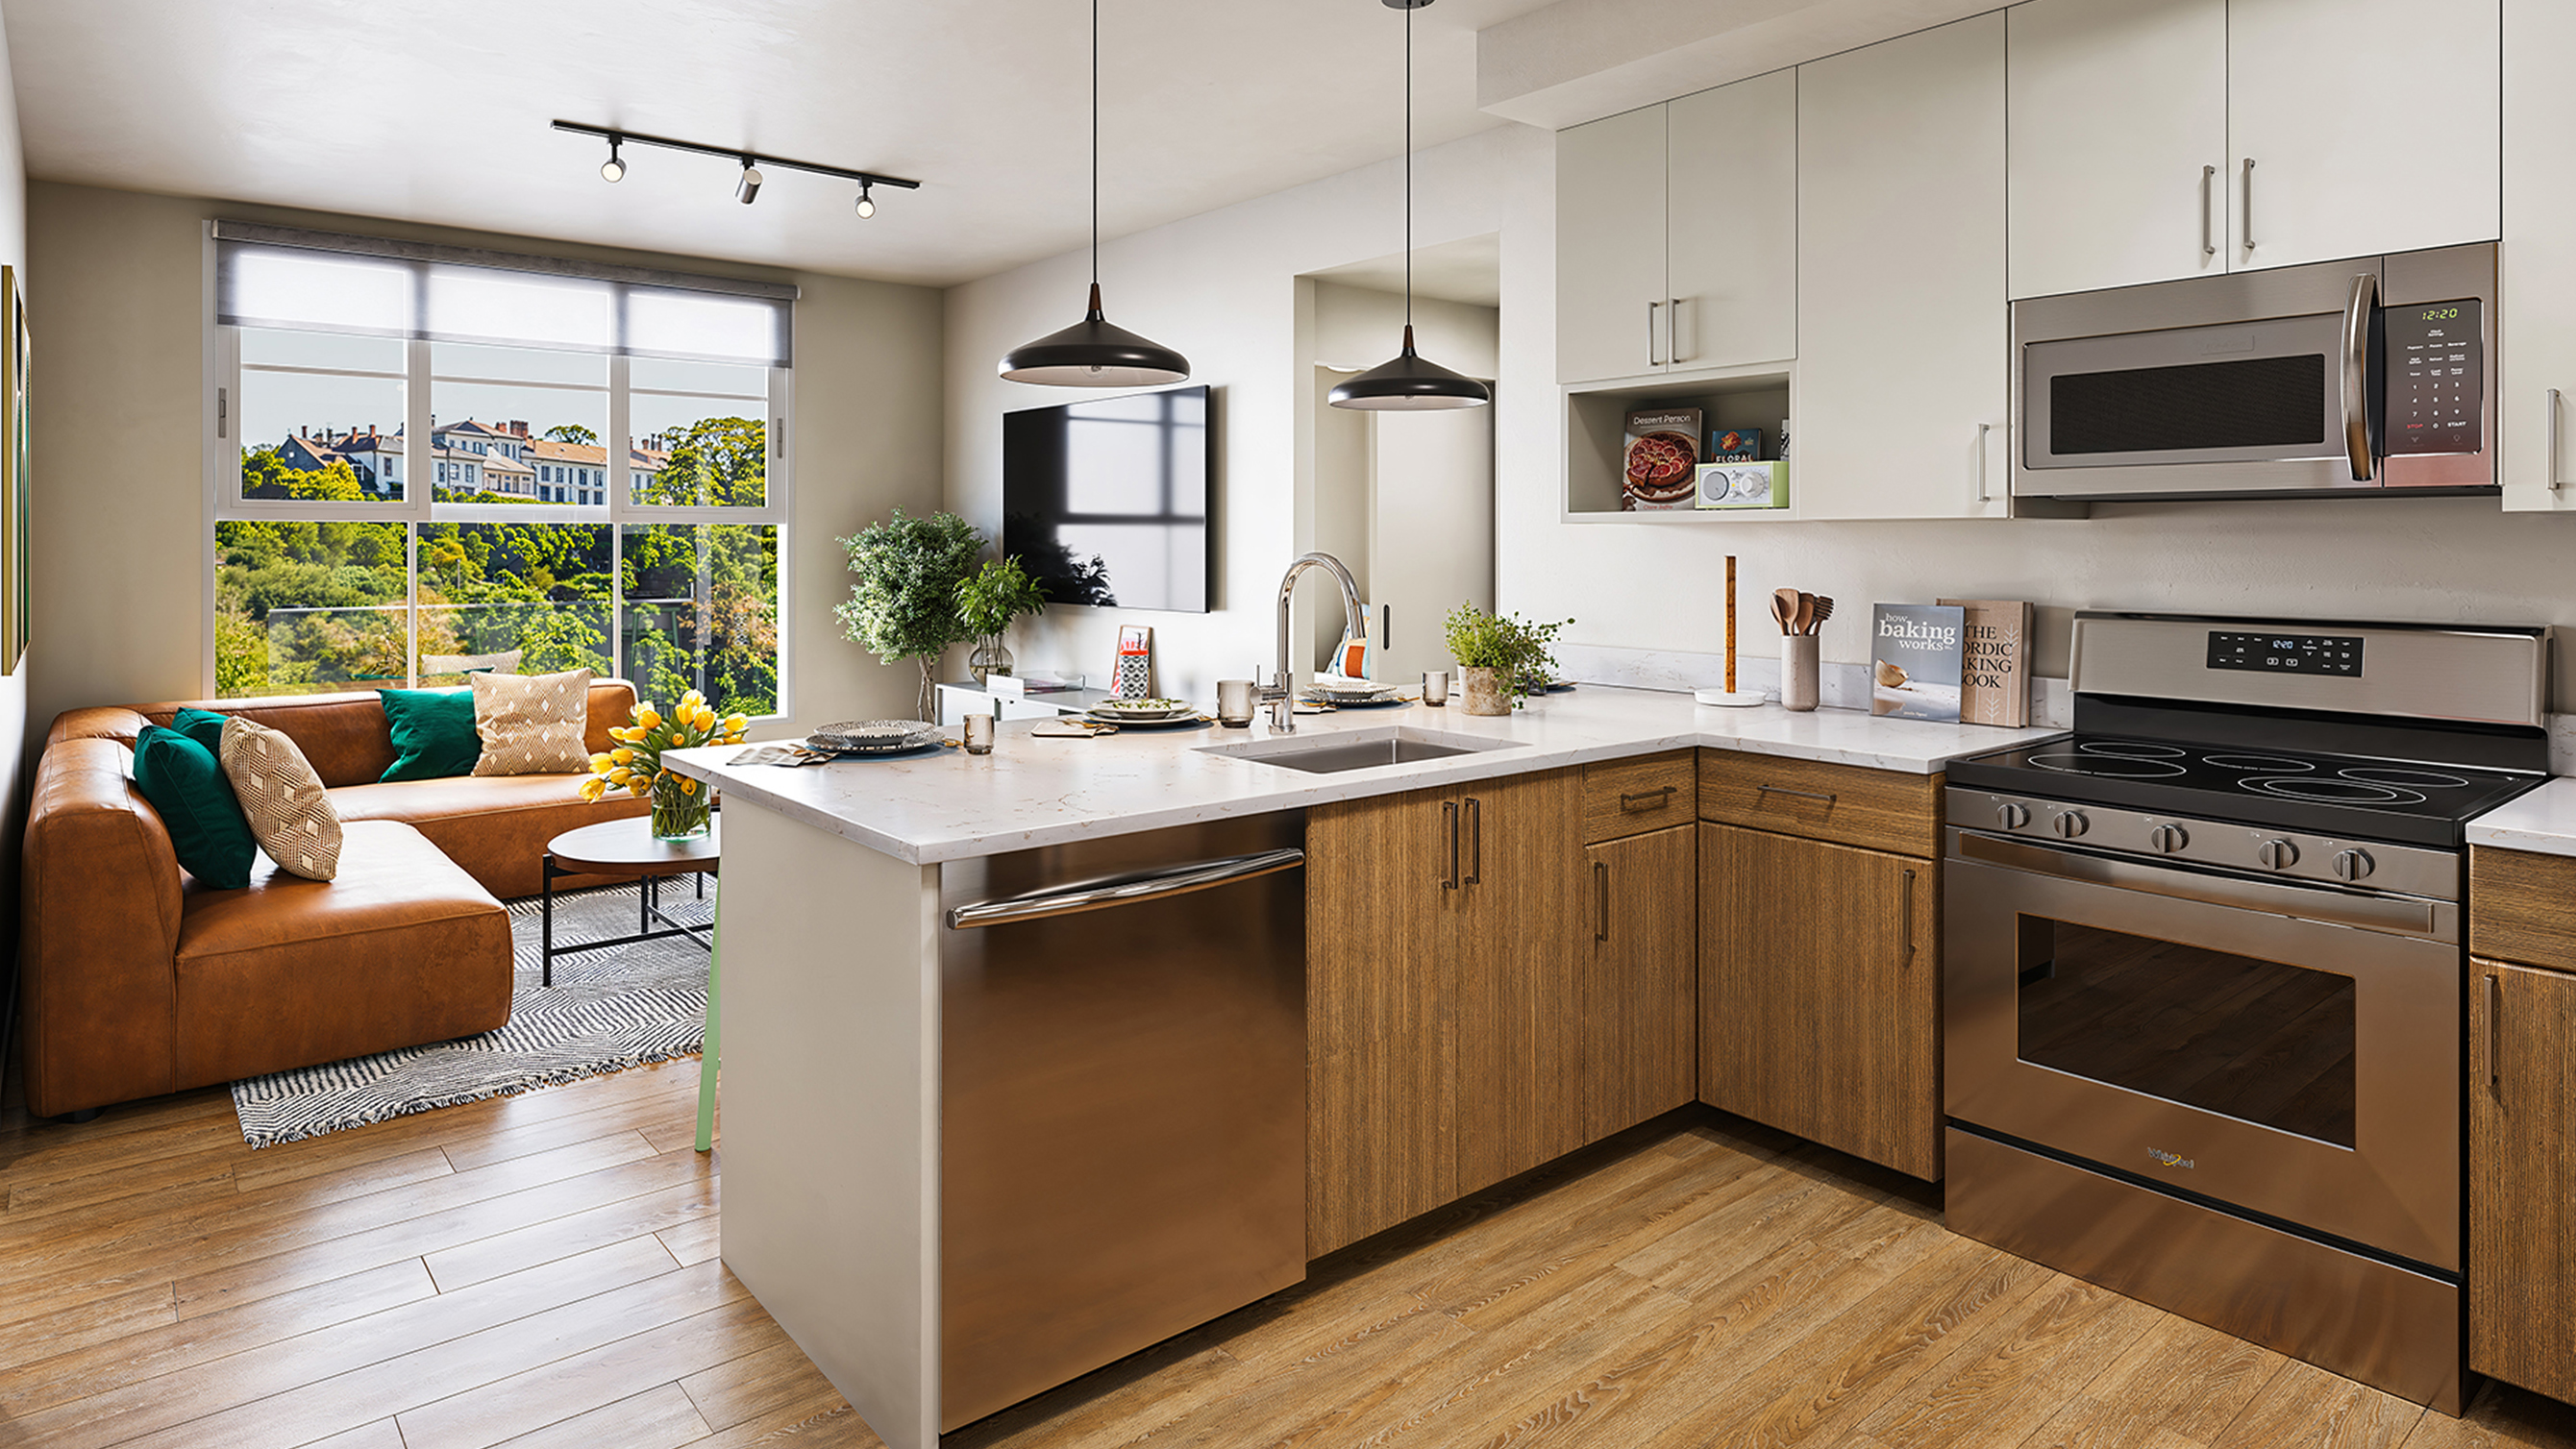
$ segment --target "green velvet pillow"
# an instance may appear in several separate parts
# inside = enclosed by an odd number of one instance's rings
[[[229,715],[182,706],[176,713],[171,729],[190,738],[203,746],[220,761],[220,748],[223,726]]]
[[[476,727],[472,691],[464,689],[412,690],[382,689],[378,690],[399,758],[379,777],[384,783],[469,775],[481,754],[481,742]]]
[[[178,731],[146,724],[134,747],[134,779],[139,790],[160,816],[172,840],[178,863],[209,888],[232,889],[247,886],[257,846],[252,832],[215,752]]]

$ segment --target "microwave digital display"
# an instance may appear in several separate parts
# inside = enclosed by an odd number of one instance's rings
[[[2389,455],[2471,454],[2483,450],[2484,357],[2481,302],[2472,300],[2387,307],[2382,311],[2386,383],[2384,451]]]
[[[2363,673],[2363,639],[2351,637],[2212,631],[2208,636],[2207,668],[2358,677]]]

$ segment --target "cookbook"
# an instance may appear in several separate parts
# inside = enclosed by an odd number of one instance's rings
[[[2027,664],[2029,646],[2034,630],[2034,604],[2018,601],[1942,599],[1938,602],[1963,609],[1963,652],[1960,717],[1962,722],[2016,728],[2028,726],[2030,686]]]
[[[1623,511],[1646,511],[1694,508],[1703,412],[1696,408],[1634,411],[1626,415],[1621,506]]]
[[[1873,607],[1870,660],[1872,715],[1949,722],[1960,721],[1965,610],[1955,605],[1877,605]]]

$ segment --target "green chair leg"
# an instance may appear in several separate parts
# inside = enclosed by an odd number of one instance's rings
[[[712,1147],[720,1055],[719,1038],[719,1008],[721,917],[721,886],[719,881],[711,937],[710,965],[704,1026],[695,1149],[700,1152],[710,1151]]]

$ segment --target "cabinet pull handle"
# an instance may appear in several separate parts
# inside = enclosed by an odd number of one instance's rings
[[[2201,187],[2201,212],[2203,251],[2205,257],[2214,257],[2218,251],[2214,238],[2214,188],[2215,166],[2204,165]]]
[[[2490,1072],[2489,1083],[2491,1092],[2501,1100],[2500,1041],[2501,993],[2500,975],[2490,972],[2485,977],[2488,997],[2487,1046]]]
[[[1824,801],[1830,805],[1838,799],[1837,794],[1790,789],[1766,784],[1757,784],[1757,796],[1764,794],[1777,794]]]
[[[1454,890],[1460,887],[1459,865],[1460,861],[1459,834],[1459,807],[1456,801],[1443,801],[1442,805],[1449,843],[1447,872],[1442,881],[1443,890]]]
[[[1649,302],[1647,318],[1649,362],[1650,366],[1660,366],[1665,365],[1664,359],[1657,355],[1657,327],[1658,315],[1664,303],[1659,300]]]
[[[1593,865],[1596,889],[1596,930],[1594,938],[1596,943],[1606,943],[1608,939],[1609,906],[1606,862],[1596,860]]]
[[[1464,801],[1467,809],[1470,840],[1470,860],[1467,874],[1463,879],[1463,884],[1481,884],[1481,801],[1473,796]]]
[[[2547,394],[2547,455],[2546,462],[2548,491],[2557,492],[2561,487],[2560,475],[2563,399],[2560,389],[2551,388]]]
[[[1989,438],[1993,424],[1982,422],[1977,423],[1976,454],[1973,501],[1981,505],[1991,502],[1987,479],[1989,466]]]
[[[2242,245],[2245,252],[2251,254],[2257,247],[2252,223],[2253,211],[2252,202],[2255,159],[2249,156],[2243,159],[2241,220],[2242,226]]]
[[[1916,870],[1906,869],[1901,872],[1901,884],[1899,910],[1900,918],[1900,966],[1909,970],[1915,949],[1912,915],[1912,899]]]
[[[1654,790],[1620,794],[1620,807],[1623,812],[1664,808],[1669,805],[1671,797],[1677,792],[1677,786],[1667,785]]]
[[[1669,299],[1670,309],[1667,326],[1670,360],[1671,364],[1677,366],[1686,361],[1679,351],[1679,328],[1683,299]]]

